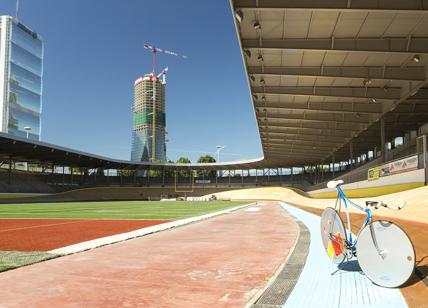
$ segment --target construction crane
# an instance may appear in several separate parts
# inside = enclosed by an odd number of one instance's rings
[[[171,51],[159,48],[148,44],[144,44],[144,48],[147,49],[151,50],[153,59],[153,66],[152,73],[154,77],[156,73],[156,54],[159,52],[169,55],[170,55],[183,58],[184,59],[188,58],[186,57],[188,56],[178,54],[178,53]]]
[[[166,67],[157,75],[157,79],[159,79],[162,75],[162,83],[165,84],[166,84],[166,75],[168,71],[168,67]]]
[[[175,52],[159,48],[152,45],[146,43],[144,46],[145,49],[149,49],[152,53],[153,62],[152,73],[153,88],[152,93],[153,94],[152,99],[153,106],[152,119],[152,146],[151,161],[155,163],[155,158],[156,150],[155,152],[156,144],[156,83],[160,76],[164,77],[163,78],[162,83],[165,85],[166,81],[165,77],[169,67],[164,68],[159,75],[156,76],[156,56],[158,52],[178,57],[185,59],[188,57],[187,56],[181,55]]]

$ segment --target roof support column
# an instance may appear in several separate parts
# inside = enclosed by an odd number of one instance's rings
[[[302,177],[302,184],[304,180],[305,167],[303,166],[301,171]]]
[[[321,182],[325,181],[324,180],[324,171],[325,173],[324,166],[324,162],[321,166]]]
[[[12,160],[9,160],[9,164],[8,175],[8,184],[11,185],[12,168],[12,162],[13,164]]]
[[[290,175],[290,182],[292,186],[293,184],[293,167],[289,168],[292,169],[290,171],[291,175],[290,173],[291,177]]]
[[[385,137],[385,123],[384,118],[383,116],[380,120],[380,125],[381,147],[381,152],[382,162],[385,162],[386,155],[385,150],[386,150],[385,146],[386,142]]]
[[[353,161],[354,157],[353,152],[353,141],[351,140],[349,144],[350,148],[350,164],[351,162],[350,166],[352,170],[353,168]]]
[[[255,169],[255,181],[257,187],[258,178],[257,177],[257,169]]]
[[[165,185],[165,167],[162,167],[162,187],[166,186]]]

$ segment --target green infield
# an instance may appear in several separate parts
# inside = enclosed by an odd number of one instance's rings
[[[200,215],[221,210],[228,208],[246,204],[246,202],[214,201],[206,202],[190,201],[178,201],[174,202],[166,201],[105,201],[101,202],[74,202],[52,203],[37,203],[15,204],[0,204],[0,218],[62,218],[85,219],[152,219],[173,220]]]
[[[58,257],[59,256],[54,254],[43,252],[29,252],[7,251],[0,251],[0,272],[39,262],[47,260]]]

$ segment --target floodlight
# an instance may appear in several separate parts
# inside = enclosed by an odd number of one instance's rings
[[[363,85],[366,86],[370,85],[372,82],[372,80],[370,79],[364,79],[363,81]]]
[[[413,56],[412,61],[413,61],[417,63],[421,62],[420,61],[420,56],[418,55],[414,55],[414,58]]]
[[[418,90],[419,89],[417,89],[413,90],[410,94],[410,96],[413,96],[417,94]]]
[[[244,15],[242,11],[240,10],[236,10],[235,13],[235,17],[239,23],[241,23],[244,17]]]

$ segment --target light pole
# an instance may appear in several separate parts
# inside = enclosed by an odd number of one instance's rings
[[[220,162],[220,151],[226,147],[224,146],[217,145],[216,147],[217,149],[217,162]]]
[[[29,136],[29,131],[31,131],[31,127],[27,126],[25,127],[24,128],[25,132],[26,130],[26,137],[28,140]]]

